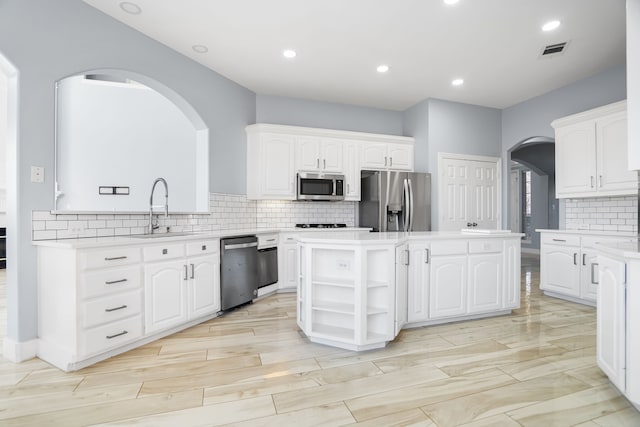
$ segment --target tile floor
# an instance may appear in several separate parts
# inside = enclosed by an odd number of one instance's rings
[[[410,426],[640,426],[640,415],[609,383],[595,363],[595,309],[547,297],[538,291],[539,267],[537,256],[524,256],[522,264],[522,307],[510,316],[406,330],[385,349],[356,353],[309,343],[296,328],[294,294],[274,295],[229,314],[76,372],[66,374],[37,359],[16,365],[0,359],[0,426],[19,426],[133,425],[138,426],[313,426],[317,425]],[[4,275],[0,275],[0,327],[6,329]]]

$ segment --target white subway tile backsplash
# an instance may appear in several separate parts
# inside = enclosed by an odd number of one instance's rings
[[[575,199],[567,199],[565,203],[565,221],[567,229],[580,230],[625,232],[638,232],[637,228],[638,218],[638,196],[625,196],[623,197],[610,197]]]

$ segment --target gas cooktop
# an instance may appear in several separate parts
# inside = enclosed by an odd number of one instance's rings
[[[347,226],[346,224],[342,223],[305,223],[303,224],[296,224],[297,229],[298,228],[346,228]]]

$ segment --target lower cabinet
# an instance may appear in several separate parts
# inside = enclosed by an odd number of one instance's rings
[[[613,242],[622,242],[634,240],[630,237],[616,237],[612,235],[596,235],[542,231],[540,258],[540,289],[552,296],[569,299],[576,302],[592,305],[596,304],[598,289],[597,283],[598,267],[596,260],[599,251],[594,248],[597,243]]]
[[[490,253],[492,254],[469,255],[469,299],[468,314],[479,313],[496,310],[500,309],[503,305],[503,273],[502,269],[503,261],[503,255],[500,253]]]
[[[297,288],[298,280],[298,253],[297,244],[294,235],[282,234],[280,240],[278,247],[278,288],[281,289],[295,290]]]
[[[467,314],[467,254],[459,255],[432,256],[429,279],[429,319],[436,319]]]
[[[145,266],[145,329],[147,333],[155,332],[167,329],[193,319],[217,312],[220,308],[219,285],[219,271],[220,267],[218,254],[149,264]]]

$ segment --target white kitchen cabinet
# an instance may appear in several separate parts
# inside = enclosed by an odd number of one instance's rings
[[[296,200],[295,176],[296,172],[295,163],[295,138],[290,135],[257,132],[248,130],[247,149],[247,199],[263,199]]]
[[[521,245],[520,240],[513,239],[504,241],[503,284],[503,308],[507,309],[520,308],[521,277],[521,258],[520,254],[521,250]]]
[[[627,195],[637,194],[638,185],[637,173],[627,169],[627,127],[626,100],[556,120],[552,124],[556,133],[555,149],[556,153],[556,194],[557,198]]]
[[[145,264],[145,332],[150,333],[165,330],[193,319],[215,313],[220,309],[219,277],[220,271],[219,240],[195,242],[187,244],[172,244],[151,246],[143,249],[145,261],[152,261]],[[159,258],[163,261],[156,262]]]
[[[502,280],[503,276],[502,268],[503,258],[502,252],[497,253],[479,254],[469,255],[469,285],[468,289],[469,295],[468,313],[478,313],[497,310],[503,306],[502,298],[503,288]]]
[[[367,169],[380,170],[384,169],[393,170],[413,170],[414,160],[414,149],[413,145],[398,143],[363,143],[362,150],[362,154],[361,169]]]
[[[434,319],[463,315],[467,313],[467,288],[468,278],[467,274],[468,268],[466,255],[460,255],[438,256],[433,255],[431,259],[429,291],[429,318]]]
[[[408,322],[412,323],[425,321],[429,320],[429,298],[430,262],[430,243],[424,243],[418,244],[414,243],[409,245],[409,264],[407,280],[407,314]]]
[[[598,365],[620,391],[625,392],[626,388],[626,332],[627,318],[625,270],[626,266],[623,261],[605,256],[599,256],[599,285],[597,305],[597,361]]]
[[[410,250],[408,244],[404,244],[397,247],[395,251],[395,311],[394,336],[397,336],[402,328],[408,323],[408,312],[409,308],[408,304],[411,300],[408,293],[408,279],[410,259]]]
[[[580,233],[565,233],[555,230],[547,231],[542,229],[540,260],[540,289],[550,296],[568,299],[572,301],[595,306],[597,297],[597,286],[595,282],[598,276],[598,267],[595,261],[598,254],[595,244],[607,242],[624,242],[633,240],[633,237],[627,237],[611,235]]]
[[[360,163],[360,154],[361,144],[356,141],[344,141],[344,154],[345,194],[345,200],[350,201],[359,201],[361,197],[360,188],[360,174],[361,170]]]
[[[278,288],[285,290],[295,290],[298,286],[298,254],[297,243],[295,239],[295,234],[282,234],[280,240],[278,247]]]
[[[325,138],[298,136],[296,139],[296,148],[297,154],[296,171],[310,171],[328,173],[344,173],[343,162],[343,143],[339,140]]]

